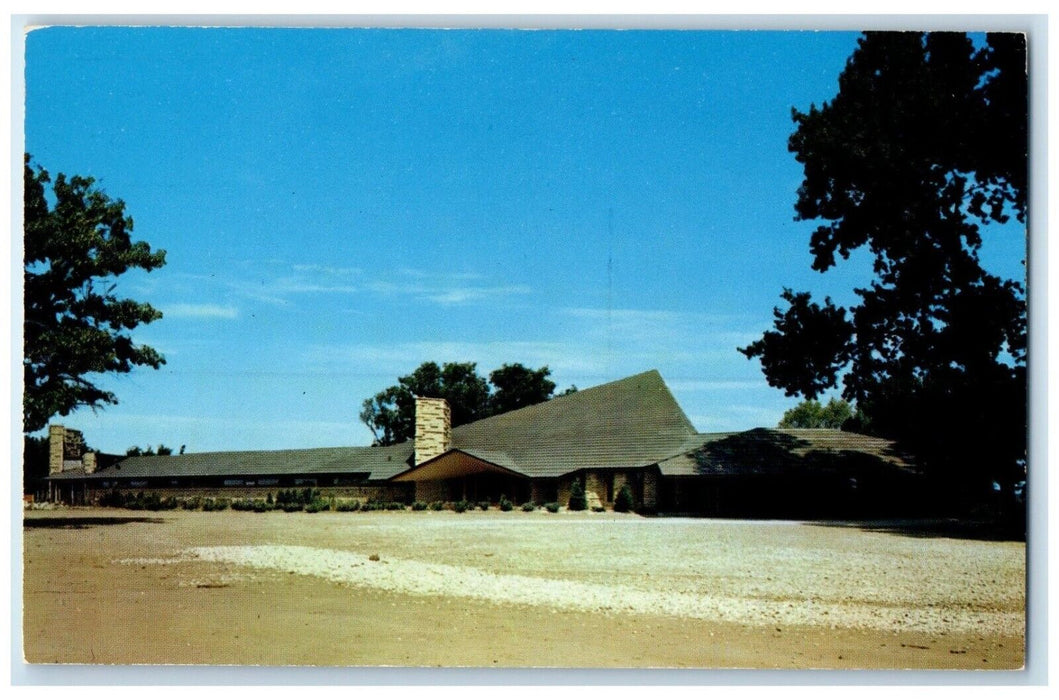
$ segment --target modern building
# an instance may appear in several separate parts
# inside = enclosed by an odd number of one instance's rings
[[[734,433],[697,433],[659,374],[654,370],[454,428],[444,399],[417,398],[415,438],[398,445],[120,457],[84,452],[78,433],[52,425],[49,499],[75,504],[93,504],[109,491],[153,491],[165,496],[217,496],[261,498],[280,489],[312,486],[335,498],[413,502],[496,501],[504,495],[516,503],[567,503],[574,483],[609,508],[623,486],[629,486],[637,510],[650,513],[693,513],[726,516],[785,517],[822,517],[896,513],[905,510],[919,473],[890,441],[841,431],[759,429]]]

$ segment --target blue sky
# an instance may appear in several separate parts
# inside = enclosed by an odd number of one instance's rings
[[[160,442],[194,451],[369,444],[372,434],[357,420],[361,402],[425,361],[474,361],[483,375],[507,362],[549,366],[558,387],[587,387],[657,367],[699,431],[720,431],[774,425],[795,400],[767,386],[758,366],[735,351],[769,328],[784,285],[851,304],[853,287],[871,278],[863,254],[822,275],[811,271],[807,240],[814,224],[792,220],[801,169],[787,150],[791,110],[830,99],[858,35],[846,32],[53,28],[32,31],[26,38],[26,150],[49,172],[90,175],[135,218],[134,236],[168,252],[166,267],[121,277],[117,292],[155,305],[166,316],[133,336],[165,353],[167,365],[100,379],[122,402],[98,412],[80,410],[62,421],[83,430],[91,446],[113,452]],[[986,265],[1006,276],[1022,276],[1023,232],[1007,230],[988,238]]]

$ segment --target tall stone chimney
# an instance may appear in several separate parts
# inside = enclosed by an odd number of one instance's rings
[[[63,425],[49,425],[49,475],[53,475],[62,472],[65,451],[64,446],[65,430]]]
[[[451,410],[446,400],[442,398],[434,398],[416,397],[415,416],[415,431],[414,456],[415,464],[420,464],[441,454],[448,450],[451,444]]]
[[[82,432],[72,429],[68,429],[61,425],[49,425],[49,475],[60,473],[66,468],[68,461],[73,466],[83,466],[83,461],[86,455],[85,443]]]

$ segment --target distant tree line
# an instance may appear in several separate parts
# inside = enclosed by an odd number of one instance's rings
[[[843,399],[831,398],[826,405],[814,399],[806,400],[785,412],[778,425],[779,428],[823,429],[836,429],[854,432],[864,432],[868,420]]]

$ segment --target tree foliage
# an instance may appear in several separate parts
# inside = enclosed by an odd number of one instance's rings
[[[410,374],[399,378],[397,384],[389,387],[363,402],[359,418],[374,432],[376,444],[386,445],[398,443],[415,436],[415,400],[416,396],[447,399],[450,407],[453,427],[491,416],[551,399],[555,384],[548,379],[550,371],[546,366],[534,371],[517,363],[504,365],[491,373],[488,381],[477,373],[476,363],[446,363],[440,366],[434,362],[425,362]]]
[[[24,431],[41,430],[54,415],[66,415],[82,405],[94,408],[117,403],[116,395],[97,386],[92,375],[128,372],[141,364],[158,369],[165,359],[151,347],[135,344],[127,331],[161,318],[162,314],[148,304],[115,296],[118,277],[134,267],[150,271],[165,264],[165,251],[152,251],[147,243],[130,239],[133,223],[121,200],[111,200],[89,177],[57,175],[53,183],[46,169],[33,167],[27,153],[24,166]],[[50,206],[45,190],[51,182],[55,206]]]
[[[779,428],[836,429],[842,429],[855,417],[855,412],[852,406],[846,401],[842,399],[831,398],[827,404],[822,404],[818,401],[813,399],[807,399],[785,412],[778,425]]]
[[[126,456],[169,456],[173,454],[173,449],[160,443],[157,448],[148,445],[146,449],[135,446],[131,447],[126,450]]]
[[[549,400],[552,396],[556,386],[554,382],[547,379],[551,372],[546,366],[537,370],[529,369],[518,363],[506,364],[490,373],[489,380],[495,390],[490,399],[490,412],[495,415]]]
[[[1017,34],[990,34],[978,48],[966,34],[905,32],[864,34],[840,77],[837,97],[819,108],[792,112],[796,128],[788,144],[805,173],[795,206],[797,219],[820,222],[809,240],[814,269],[824,273],[857,248],[866,247],[873,255],[875,277],[867,288],[855,290],[860,302],[846,310],[827,299],[821,306],[811,302],[809,293],[784,292],[787,309],[776,309],[775,327],[740,352],[760,360],[769,384],[811,399],[842,381],[844,398],[857,403],[877,434],[900,440],[937,476],[958,476],[964,483],[1018,480],[1026,450],[1026,311],[1024,286],[986,272],[979,260],[985,225],[1025,219],[1027,171],[1027,85],[1025,37]]]
[[[37,491],[42,481],[49,473],[49,438],[45,436],[38,436],[24,435],[23,468],[23,493],[33,493]]]

